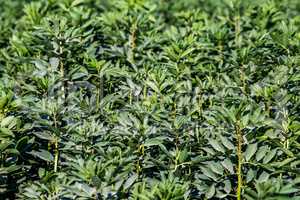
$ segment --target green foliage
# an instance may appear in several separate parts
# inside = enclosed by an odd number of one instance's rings
[[[300,66],[300,21],[299,14],[300,2],[296,0],[178,0],[174,1],[158,0],[28,0],[10,1],[0,0],[0,199],[121,199],[144,200],[225,199],[269,200],[300,198]]]

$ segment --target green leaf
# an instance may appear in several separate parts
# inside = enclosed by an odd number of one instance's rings
[[[220,163],[223,165],[224,169],[225,168],[232,174],[234,174],[233,164],[232,163],[229,159],[226,159]]]
[[[220,175],[223,175],[224,171],[223,167],[222,166],[219,162],[211,162],[213,163],[209,163],[209,166],[212,171]]]
[[[210,199],[215,195],[216,189],[214,184],[212,184],[209,188],[207,192],[206,191],[206,195],[205,195],[207,199]]]
[[[13,116],[9,116],[3,119],[2,120],[0,126],[3,127],[9,128],[13,128],[15,124],[16,124],[15,119]]]
[[[269,163],[274,157],[276,155],[277,151],[277,149],[272,149],[274,150],[269,151],[267,155],[264,157],[263,162],[265,164]]]
[[[16,145],[16,149],[21,152],[26,150],[26,145],[28,145],[28,143],[29,137],[27,136],[25,136],[20,139],[18,141]]]
[[[268,151],[268,147],[267,146],[263,146],[261,147],[260,147],[256,154],[256,161],[260,161],[263,157],[264,159],[264,157]]]
[[[135,181],[137,180],[138,176],[137,174],[134,174],[132,175],[128,178],[124,184],[124,188],[125,190],[132,186]]]
[[[49,59],[50,66],[51,66],[53,70],[56,70],[58,68],[60,60],[58,59],[60,58],[52,57]]]
[[[233,150],[235,147],[234,146],[226,137],[220,136],[220,138],[222,142],[223,145],[230,150]]]
[[[163,144],[163,143],[166,138],[167,137],[155,137],[157,138],[152,138],[145,141],[144,146],[153,146]]]
[[[270,176],[271,175],[266,172],[264,170],[261,175],[260,173],[258,180],[256,181],[261,182],[266,182],[269,178]]]
[[[167,157],[173,158],[173,156],[167,149],[163,144],[159,144],[159,146],[163,152],[167,155],[169,156]]]
[[[12,131],[7,128],[0,128],[0,138],[3,137],[11,137],[9,136],[14,137],[14,135]]]
[[[225,149],[223,147],[217,140],[213,139],[209,139],[208,143],[216,150],[221,152],[224,153],[225,153]]]
[[[225,186],[224,187],[224,191],[228,194],[231,192],[232,188],[232,186],[230,180],[225,180],[224,182]]]
[[[246,161],[249,161],[254,154],[256,153],[257,149],[257,143],[253,143],[255,144],[250,144],[248,145],[246,150],[244,154]]]
[[[34,150],[28,153],[34,156],[36,156],[41,159],[48,162],[52,162],[54,159],[51,153],[45,150],[34,151]]]
[[[71,7],[74,7],[80,4],[85,2],[85,0],[74,0],[71,5]]]
[[[15,143],[8,141],[2,141],[4,142],[0,143],[0,152],[4,151],[5,149],[13,145]]]
[[[153,90],[157,93],[160,93],[160,91],[158,87],[154,82],[149,81],[145,83]]]
[[[283,186],[278,193],[281,194],[290,194],[295,193],[299,191],[300,191],[300,190],[299,188],[295,188],[293,185],[289,184],[284,186]]]
[[[214,172],[210,169],[205,167],[200,167],[202,172],[203,172],[204,175],[216,181],[217,179],[216,175],[214,174],[216,173],[212,173]]]
[[[20,154],[20,153],[17,149],[13,148],[9,148],[11,149],[7,149],[3,152],[6,154],[10,154],[15,156],[19,156]]]
[[[275,162],[271,163],[271,166],[278,168],[280,168],[286,165],[287,165],[296,159],[295,157],[293,158],[287,158],[284,160],[279,162]]]
[[[0,175],[10,174],[19,170],[23,167],[19,165],[12,165],[8,167],[0,167]]]
[[[38,138],[50,141],[53,141],[54,139],[55,138],[51,135],[45,132],[35,132],[34,135],[36,135]]]
[[[1,97],[0,98],[0,109],[3,109],[6,105],[8,101],[8,98],[5,96]]]
[[[47,171],[43,168],[39,168],[38,172],[39,178],[43,178],[45,176],[46,172]]]
[[[247,172],[246,179],[247,184],[248,183],[252,181],[256,176],[256,172],[252,169],[251,169]]]

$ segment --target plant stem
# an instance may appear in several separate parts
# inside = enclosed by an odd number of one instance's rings
[[[56,137],[54,144],[54,151],[55,155],[54,160],[54,171],[56,174],[57,170],[58,163],[59,153],[58,144],[58,140]]]
[[[132,90],[130,88],[129,99],[129,104],[132,105]]]
[[[131,30],[131,32],[129,40],[130,42],[129,60],[132,63],[134,63],[134,51],[136,47],[136,36],[137,26],[137,22],[136,22],[132,25]]]
[[[100,86],[99,91],[100,89],[99,94],[99,104],[104,97],[104,76],[101,76],[100,79],[100,84],[99,82]]]
[[[237,152],[238,162],[237,173],[238,183],[236,197],[237,195],[237,200],[241,200],[242,182],[242,163],[243,159],[242,154],[242,134],[240,126],[240,122],[238,121],[237,120],[235,127],[236,134],[237,138]]]
[[[62,83],[61,88],[64,101],[65,99],[65,95],[64,80],[64,66],[62,61],[62,57],[63,49],[61,45],[62,45],[62,42],[60,42],[59,52],[60,56],[60,62],[59,60],[60,64],[60,68],[61,78]]]
[[[57,172],[58,161],[59,157],[58,140],[58,139],[56,135],[54,142],[54,155],[55,153],[54,158],[54,172]],[[54,115],[54,125],[57,130],[58,125],[57,124],[57,122],[56,115]]]
[[[97,111],[99,109],[100,101],[100,89],[98,86],[96,89],[97,100],[96,98],[96,105]]]
[[[242,150],[242,134],[240,126],[240,121],[238,120],[235,125],[235,129],[237,140],[237,155],[238,159],[237,174],[238,181],[237,190],[236,194],[237,200],[241,200],[242,184],[242,163],[243,159]],[[235,19],[235,41],[236,49],[238,50],[241,48],[240,37],[241,28],[240,23],[240,2],[241,1],[237,0],[237,4],[236,2],[237,7],[237,11]],[[243,67],[241,67],[240,72],[240,74],[242,82],[243,83],[244,76]],[[243,93],[245,94],[244,88],[245,90],[245,85],[243,84]]]
[[[145,100],[147,96],[147,86],[145,85],[143,89],[143,100]]]

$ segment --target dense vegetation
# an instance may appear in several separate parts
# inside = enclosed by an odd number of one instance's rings
[[[160,200],[205,199],[226,199],[269,200],[300,199],[300,23],[300,1],[296,0],[70,0],[0,0],[0,199],[38,199],[42,200],[101,199]]]

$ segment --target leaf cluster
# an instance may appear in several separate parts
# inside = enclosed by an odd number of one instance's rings
[[[26,0],[12,1],[0,0],[0,199],[35,199],[39,200],[62,199],[120,199],[143,200],[226,199],[271,200],[300,198],[300,36],[299,0],[178,0],[174,1],[158,0]]]

